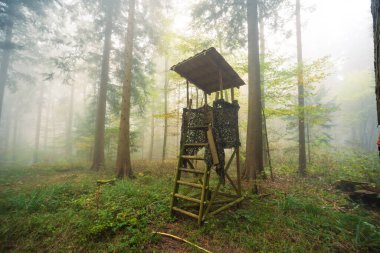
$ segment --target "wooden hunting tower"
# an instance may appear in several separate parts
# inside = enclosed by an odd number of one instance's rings
[[[170,68],[186,79],[187,89],[187,106],[183,109],[179,160],[175,178],[171,207],[171,214],[178,213],[197,219],[199,224],[209,217],[237,204],[243,200],[241,192],[239,154],[240,143],[238,125],[238,112],[240,107],[234,97],[234,89],[246,84],[220,54],[212,47],[187,59]],[[199,108],[192,108],[192,101],[189,94],[189,82],[204,92],[203,103]],[[234,157],[236,161],[236,174],[228,173]],[[207,96],[215,92],[215,99],[212,106],[207,103]],[[229,149],[230,156],[226,164],[225,149]],[[230,89],[230,102],[222,96],[227,93]]]

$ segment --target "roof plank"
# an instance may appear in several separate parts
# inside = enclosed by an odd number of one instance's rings
[[[213,46],[171,67],[171,69],[196,86],[200,89],[204,91],[209,94],[214,92],[219,91],[219,70],[222,74],[223,84],[223,89],[227,89],[235,87],[239,87],[246,84],[245,83],[231,66],[227,62],[217,51]]]

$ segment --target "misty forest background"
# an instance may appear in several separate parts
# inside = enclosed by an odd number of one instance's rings
[[[373,31],[370,1],[338,0],[272,0],[260,1],[224,0],[197,1],[161,0],[0,0],[0,192],[1,250],[27,251],[36,249],[94,251],[143,251],[149,249],[177,252],[196,249],[180,244],[172,244],[151,234],[150,230],[159,229],[182,235],[215,251],[235,252],[270,251],[333,251],[370,252],[380,248],[379,212],[348,201],[343,193],[332,191],[334,182],[341,179],[364,182],[378,190],[380,185],[379,162],[376,142],[378,137],[373,58]],[[239,118],[242,169],[248,200],[238,211],[219,216],[201,228],[185,220],[180,225],[167,214],[173,175],[179,153],[182,108],[186,106],[186,83],[169,67],[210,47],[215,47],[247,83],[234,93],[240,105]],[[262,106],[264,114],[256,115],[252,122],[265,122],[267,132],[262,130],[263,125],[249,126],[248,121],[253,109],[249,107],[249,87],[261,87],[261,102],[256,100],[256,109]],[[132,178],[101,189],[95,185],[97,179],[109,179],[116,176]],[[190,94],[194,106],[203,104],[203,92],[190,85]],[[254,128],[261,137],[253,140],[245,138]],[[256,152],[263,152],[262,160],[253,158]],[[273,167],[274,180],[270,180],[269,164]],[[260,73],[260,79],[252,78],[252,70]],[[259,195],[252,194],[252,184],[257,188]],[[251,62],[248,51],[258,56]],[[215,99],[213,95],[208,98],[209,104]],[[26,216],[27,222],[19,221]],[[122,204],[131,201],[130,206]]]

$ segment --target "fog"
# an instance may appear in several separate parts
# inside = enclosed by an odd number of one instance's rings
[[[0,122],[0,158],[2,162],[16,162],[28,164],[40,162],[51,162],[65,159],[91,161],[94,147],[95,124],[99,87],[101,76],[105,23],[107,7],[101,0],[89,7],[87,1],[73,0],[63,0],[41,6],[14,5],[23,18],[13,20],[13,36],[11,49],[7,47],[6,26],[2,23],[1,37],[2,45],[2,68],[4,68],[6,51],[11,53],[7,72],[0,72],[6,76],[4,97]],[[169,70],[171,66],[211,46],[216,48],[248,84],[247,63],[247,43],[239,44],[229,48],[228,41],[233,40],[234,34],[224,34],[219,44],[214,31],[194,24],[197,18],[192,15],[194,6],[203,1],[158,1],[140,0],[137,5],[136,14],[132,86],[131,142],[133,159],[175,159],[179,151],[181,108],[186,106],[186,83]],[[341,0],[303,0],[301,13],[302,27],[303,60],[306,65],[327,56],[321,68],[324,77],[311,84],[314,95],[319,97],[316,104],[334,106],[333,112],[320,116],[329,120],[313,124],[309,144],[315,156],[320,152],[348,150],[369,153],[376,151],[377,129],[374,86],[372,20],[369,1]],[[116,155],[118,137],[124,62],[124,41],[126,36],[128,12],[127,3],[122,2],[114,13],[114,24],[111,40],[107,102],[105,121],[105,150],[107,163],[111,168]],[[296,48],[294,2],[288,2],[285,7],[278,9],[278,15],[282,23],[275,30],[269,23],[265,25],[266,52],[268,61],[284,58],[284,62],[278,66],[278,70],[284,70],[296,64]],[[294,150],[297,143],[297,133],[292,125],[292,116],[284,117],[271,112],[271,108],[281,108],[282,100],[268,98],[268,134],[274,160],[279,159],[289,150]],[[244,85],[239,92],[241,137],[244,150],[247,127],[248,86]],[[163,158],[164,123],[165,117],[168,121],[166,153]],[[288,92],[295,100],[297,83],[294,78],[284,81],[295,89]],[[7,1],[2,1],[1,19],[6,20]],[[164,110],[164,94],[166,88],[168,93],[168,109]],[[191,86],[191,95],[195,101],[195,88]],[[169,79],[165,89],[165,78]],[[276,89],[283,89],[280,84]],[[322,135],[330,136],[323,139]]]

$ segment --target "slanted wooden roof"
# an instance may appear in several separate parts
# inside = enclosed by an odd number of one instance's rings
[[[196,86],[200,89],[204,91],[209,94],[220,90],[219,71],[220,71],[222,78],[223,85],[223,89],[241,86],[245,84],[243,80],[240,77],[221,55],[217,51],[214,47],[212,47],[199,53],[171,67],[171,69]]]

